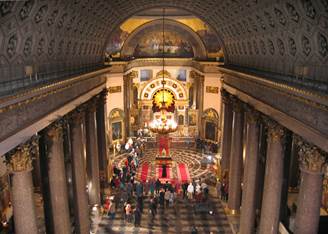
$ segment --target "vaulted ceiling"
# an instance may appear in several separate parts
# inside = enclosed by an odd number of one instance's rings
[[[111,32],[125,20],[135,14],[144,10],[159,7],[173,7],[185,10],[202,19],[212,27],[218,35],[225,54],[225,61],[231,64],[291,75],[300,75],[319,81],[327,82],[328,64],[328,0],[282,0],[278,1],[266,0],[74,0],[70,1],[64,0],[29,0],[27,1],[0,1],[0,63],[1,77],[17,76],[22,70],[24,65],[38,64],[43,69],[58,69],[67,66],[73,67],[102,61],[105,47]]]

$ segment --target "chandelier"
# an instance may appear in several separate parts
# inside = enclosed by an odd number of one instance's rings
[[[159,116],[154,114],[154,118],[151,123],[150,121],[149,128],[153,133],[166,134],[173,132],[177,130],[177,124],[172,116],[173,115],[170,115],[168,110],[169,106],[172,106],[167,102],[171,101],[171,100],[167,98],[167,92],[165,89],[165,81],[164,77],[165,65],[165,32],[164,28],[165,24],[165,9],[163,9],[163,13],[162,22],[163,29],[162,34],[163,38],[162,57],[162,69],[163,73],[162,80],[162,89],[160,93],[159,91],[160,97],[157,96],[156,99],[161,98],[159,110]]]

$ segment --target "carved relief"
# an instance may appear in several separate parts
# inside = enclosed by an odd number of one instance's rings
[[[9,14],[14,6],[15,2],[13,1],[4,1],[0,2],[0,16],[3,17]]]
[[[271,15],[269,15],[271,14],[265,11],[264,14],[268,22],[268,23],[271,27],[275,27],[274,21]]]
[[[279,53],[282,57],[283,56],[285,52],[285,49],[284,44],[282,40],[278,38],[277,41],[277,42]]]
[[[326,0],[321,0],[322,5],[324,6],[325,12],[328,12],[328,1]]]
[[[292,56],[295,56],[297,51],[295,40],[293,38],[289,37],[288,39],[289,51]]]
[[[307,56],[311,53],[311,47],[309,39],[305,36],[303,36],[301,40],[302,44],[303,53]]]
[[[26,1],[20,11],[19,16],[22,21],[26,19],[29,15],[32,9],[34,4],[34,0],[30,0]]]
[[[266,26],[264,22],[260,16],[256,15],[256,20],[257,18],[258,23],[264,31],[265,29],[266,31]]]
[[[299,22],[299,17],[300,19],[299,15],[294,6],[289,3],[286,3],[286,7],[290,17],[293,21],[297,23]]]
[[[43,52],[45,44],[45,39],[43,38],[42,37],[39,41],[37,49],[37,55],[40,56],[42,55],[44,51]]]
[[[12,58],[16,53],[18,41],[18,38],[16,34],[12,35],[9,39],[7,49],[7,55],[10,57],[8,58]]]
[[[327,39],[323,34],[319,33],[318,38],[318,42],[319,52],[322,57],[323,57],[327,56],[328,52],[328,46]]]
[[[24,56],[25,54],[25,57],[27,57],[31,55],[33,42],[32,36],[28,37],[25,41],[23,51]]]
[[[62,54],[63,49],[64,45],[64,41],[62,40],[61,40],[58,45],[58,55]]]
[[[287,21],[286,22],[286,18],[283,14],[282,11],[276,8],[275,7],[274,11],[276,15],[276,16],[278,19],[280,24],[284,26],[285,26]]]
[[[260,44],[261,52],[263,55],[266,55],[266,48],[263,40],[260,40]]]
[[[64,13],[59,20],[57,25],[58,29],[61,29],[62,28],[67,17],[68,16],[67,13]]]
[[[55,21],[57,16],[58,16],[58,10],[54,10],[49,17],[47,21],[48,26],[49,26],[53,25]]]
[[[52,39],[49,44],[48,50],[48,54],[51,56],[52,54],[53,56],[55,44],[55,40],[53,39]]]
[[[41,7],[36,14],[34,18],[34,20],[36,24],[40,23],[43,19],[45,14],[47,13],[48,7],[49,6],[45,5]]]
[[[8,153],[7,153],[5,161],[7,165],[9,170],[11,173],[27,171],[32,170],[32,161],[36,154],[38,154],[38,141],[39,137],[38,136],[34,136],[27,142],[18,146],[14,149]]]
[[[316,11],[311,1],[309,0],[302,0],[302,4],[307,16],[312,19],[314,19],[316,15]]]
[[[264,119],[267,125],[268,129],[268,141],[277,142],[278,142],[282,141],[285,134],[285,132],[283,126],[282,126],[276,122],[270,119],[264,118],[266,119]]]
[[[273,55],[275,51],[275,49],[273,43],[269,38],[267,42],[268,42],[268,49],[271,55]]]
[[[259,51],[257,43],[254,39],[253,41],[253,44],[254,50],[256,54],[259,54]]]
[[[317,147],[304,141],[301,137],[297,137],[296,139],[296,143],[298,147],[299,151],[299,155],[300,167],[305,170],[315,173],[323,173],[323,167],[327,160],[326,156],[328,156]]]
[[[249,23],[252,27],[255,32],[257,32],[257,26],[255,22],[254,22],[252,18],[248,18]]]

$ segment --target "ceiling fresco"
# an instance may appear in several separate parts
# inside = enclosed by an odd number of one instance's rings
[[[185,16],[167,16],[165,20],[172,20],[182,24],[188,27],[192,30],[199,36],[207,51],[207,58],[213,58],[222,57],[223,55],[218,39],[213,30],[199,18],[187,15]],[[117,28],[110,38],[106,48],[107,55],[116,58],[120,58],[122,54],[120,53],[125,42],[134,31],[146,24],[153,21],[161,20],[161,16],[136,16],[127,20]],[[183,38],[183,35],[180,35],[172,30],[166,28],[166,35],[165,52],[167,57],[193,57],[194,54],[190,43]],[[152,32],[151,35],[146,36],[152,38],[148,40],[145,38],[138,43],[136,43],[136,53],[134,53],[134,57],[158,57],[162,50],[161,28],[157,28],[157,32]],[[149,48],[153,46],[153,49]]]

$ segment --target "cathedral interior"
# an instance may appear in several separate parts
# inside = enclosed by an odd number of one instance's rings
[[[50,0],[23,0],[19,1],[0,1],[0,157],[0,233],[32,234],[45,233],[63,234],[116,233],[176,233],[305,234],[328,233],[328,0]],[[155,180],[174,195],[174,205],[160,206],[152,219],[150,213],[153,201],[162,192],[147,191],[148,186]],[[128,218],[127,203],[131,203],[135,226]],[[106,204],[112,204],[112,199],[118,200],[116,206],[106,213]],[[125,199],[131,179],[134,191]],[[145,209],[139,211],[139,197]],[[195,187],[195,192],[189,192],[189,186]],[[141,185],[143,193],[137,193]]]

